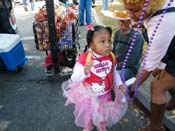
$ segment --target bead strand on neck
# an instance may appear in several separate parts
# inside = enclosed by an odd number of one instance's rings
[[[124,76],[126,64],[130,55],[132,52],[132,50],[135,44],[136,38],[137,40],[138,35],[139,27],[140,29],[144,16],[145,12],[149,3],[149,0],[145,0],[145,3],[141,12],[141,17],[140,15],[136,30],[132,39],[130,45],[129,49],[125,57],[122,67],[122,78],[121,76],[122,80],[122,82],[123,80],[126,87],[125,79],[125,76]],[[128,86],[127,88],[127,95],[129,93]]]

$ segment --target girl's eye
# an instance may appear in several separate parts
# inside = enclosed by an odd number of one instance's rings
[[[105,44],[105,41],[103,40],[99,42],[102,44]]]
[[[107,42],[109,43],[107,44],[111,44],[112,42],[110,38]]]
[[[107,41],[106,42],[104,41],[100,41],[100,44],[103,45],[106,43],[108,44],[112,44],[112,41],[111,40]]]

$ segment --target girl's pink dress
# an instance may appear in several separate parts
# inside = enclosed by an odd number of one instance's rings
[[[106,126],[111,127],[112,125],[117,123],[124,115],[127,109],[127,104],[125,96],[118,88],[118,86],[122,84],[120,77],[117,71],[116,70],[116,63],[113,64],[110,54],[109,56],[102,56],[95,54],[94,55],[91,59],[95,62],[89,74],[84,75],[84,66],[86,62],[86,59],[88,52],[84,52],[86,53],[81,54],[74,68],[73,75],[72,73],[71,79],[70,79],[62,84],[63,94],[67,99],[65,105],[72,104],[76,105],[75,106],[74,112],[75,120],[75,124],[80,127],[85,127],[90,121],[97,127],[99,127],[101,123],[106,123]],[[111,96],[111,87],[114,86],[115,95],[115,99],[116,100],[112,101]]]

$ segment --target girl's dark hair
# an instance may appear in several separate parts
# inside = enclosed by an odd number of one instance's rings
[[[99,25],[97,25],[93,27],[93,29],[88,30],[88,31],[86,35],[86,41],[87,43],[85,47],[84,52],[87,51],[87,50],[90,46],[90,44],[92,41],[94,34],[94,32],[96,32],[100,31],[104,29],[108,31],[110,34],[111,35],[112,35],[112,31],[111,27],[107,27]]]

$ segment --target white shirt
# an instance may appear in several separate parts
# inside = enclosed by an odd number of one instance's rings
[[[153,39],[149,49],[148,52],[148,54],[146,60],[145,66],[145,70],[149,71],[153,71],[156,68],[160,69],[164,69],[166,65],[166,64],[161,62],[161,60],[165,55],[167,51],[172,39],[175,35],[175,12],[168,12],[170,13],[166,13],[162,19],[162,20],[159,26],[158,27],[156,34]],[[144,22],[144,26],[145,26],[148,32],[149,41],[152,35],[156,25],[159,20],[161,15],[158,15],[150,18],[147,18]],[[175,7],[175,1],[174,1],[171,6],[171,7]],[[164,7],[166,7],[165,5]]]

